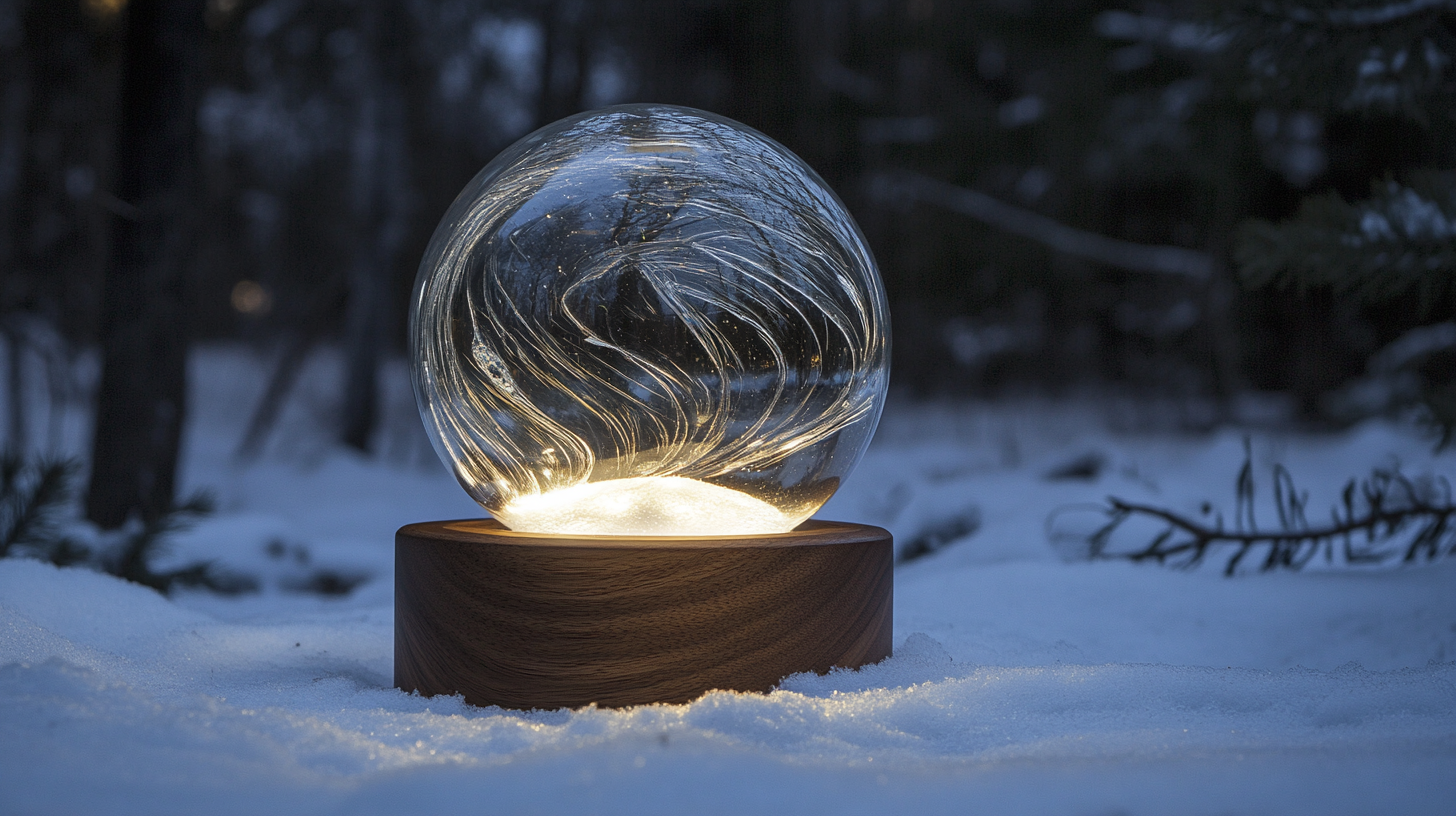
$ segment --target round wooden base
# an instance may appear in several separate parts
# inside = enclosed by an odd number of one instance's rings
[[[398,530],[396,539],[395,685],[427,695],[460,693],[469,704],[524,709],[686,702],[714,689],[764,692],[788,674],[866,665],[890,656],[892,631],[892,537],[885,529],[863,525],[812,521],[784,534],[722,538],[643,538],[540,535],[511,532],[492,520],[417,523]]]

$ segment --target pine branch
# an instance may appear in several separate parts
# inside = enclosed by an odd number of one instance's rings
[[[1391,113],[1426,125],[1447,117],[1450,105],[1450,69],[1456,53],[1456,39],[1449,24],[1456,5],[1452,0],[1407,0],[1385,4],[1361,3],[1315,8],[1296,2],[1261,0],[1227,16],[1225,26],[1233,35],[1234,52],[1243,58],[1249,94],[1260,102],[1286,108],[1304,108],[1326,113],[1341,111]]]
[[[1234,529],[1227,529],[1219,515],[1206,522],[1163,508],[1110,497],[1101,512],[1106,521],[1084,539],[1088,558],[1146,561],[1192,568],[1216,551],[1229,551],[1223,574],[1233,576],[1247,557],[1262,549],[1265,553],[1258,570],[1300,569],[1321,553],[1329,563],[1380,564],[1398,557],[1404,562],[1429,561],[1456,553],[1456,504],[1452,504],[1450,487],[1444,478],[1413,480],[1395,470],[1376,469],[1365,479],[1350,479],[1342,490],[1340,504],[1332,509],[1330,522],[1313,526],[1304,517],[1308,495],[1297,490],[1289,472],[1277,464],[1273,470],[1275,504],[1280,520],[1280,529],[1259,529],[1254,523],[1251,460],[1247,455],[1236,482],[1238,520]],[[1138,548],[1114,550],[1112,537],[1134,518],[1160,523],[1163,529]],[[1203,515],[1211,514],[1211,505],[1203,504]]]
[[[1404,0],[1404,2],[1393,2],[1358,5],[1350,7],[1314,10],[1301,6],[1290,7],[1286,12],[1288,19],[1306,23],[1320,23],[1340,27],[1362,27],[1386,25],[1431,11],[1456,10],[1456,3],[1451,0]]]
[[[213,511],[215,503],[209,493],[198,492],[153,520],[145,523],[127,537],[105,566],[110,574],[152,588],[165,595],[178,586],[199,587],[226,594],[234,594],[256,590],[257,582],[253,578],[218,571],[212,562],[196,562],[175,570],[156,572],[151,566],[152,560],[165,552],[168,537],[188,528]]]
[[[12,453],[0,454],[0,558],[21,550],[61,567],[90,559],[90,550],[60,532],[59,523],[70,502],[78,462],[72,460],[44,461],[28,468],[23,458]],[[207,493],[199,493],[131,533],[109,557],[100,559],[102,568],[109,573],[168,594],[175,586],[194,586],[228,594],[255,590],[258,582],[252,577],[220,571],[210,562],[198,562],[171,571],[155,571],[149,564],[165,550],[166,539],[213,511],[213,500]]]
[[[1294,218],[1276,225],[1263,221],[1246,222],[1236,237],[1235,258],[1246,286],[1292,286],[1302,290],[1324,286],[1366,302],[1387,301],[1415,290],[1427,310],[1440,301],[1456,278],[1456,183],[1442,174],[1426,174],[1412,187],[1390,181],[1375,185],[1371,200],[1349,205],[1335,193],[1307,198]]]
[[[60,544],[69,558],[75,551],[75,544],[59,537],[56,527],[59,515],[70,500],[73,479],[78,465],[72,460],[64,460],[41,462],[34,469],[34,476],[27,482],[23,477],[25,470],[23,460],[15,454],[5,454],[0,460],[0,557],[8,556],[13,548],[27,548],[46,553]]]

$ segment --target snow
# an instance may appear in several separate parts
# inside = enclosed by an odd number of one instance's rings
[[[771,695],[716,692],[688,705],[520,713],[404,694],[392,688],[392,531],[406,522],[480,515],[423,440],[400,367],[392,368],[381,457],[371,461],[328,446],[323,428],[338,375],[326,358],[314,362],[265,459],[244,469],[229,460],[259,386],[261,363],[239,348],[199,354],[184,481],[216,490],[221,511],[175,541],[169,564],[204,558],[262,577],[262,592],[234,599],[199,593],[172,598],[87,570],[9,558],[0,567],[0,813],[744,813],[748,812],[1081,814],[1280,814],[1449,813],[1456,778],[1456,563],[1221,577],[1216,569],[1183,572],[1150,565],[1068,560],[1048,543],[1045,522],[1052,509],[1115,495],[1190,512],[1206,499],[1229,511],[1245,433],[1252,434],[1256,478],[1281,461],[1311,496],[1311,510],[1334,502],[1343,480],[1398,461],[1405,473],[1451,474],[1451,454],[1433,455],[1428,439],[1395,424],[1369,423],[1334,436],[1232,428],[1198,436],[1157,428],[1157,413],[1110,404],[892,404],[866,459],[821,516],[887,525],[901,542],[959,515],[979,518],[977,532],[896,571],[895,657],[864,670],[788,677]],[[318,567],[373,576],[345,598],[289,592],[289,586]],[[1079,457],[1106,463],[1094,480],[1047,480],[1046,474]]]
[[[1456,237],[1456,225],[1443,211],[1438,203],[1425,198],[1413,190],[1388,181],[1384,200],[1378,203],[1383,212],[1366,204],[1360,220],[1360,230],[1367,241],[1398,241],[1402,237],[1417,241],[1442,242]]]

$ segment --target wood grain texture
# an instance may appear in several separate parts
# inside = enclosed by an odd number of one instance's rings
[[[472,704],[524,709],[687,702],[712,689],[766,692],[787,674],[872,664],[890,655],[892,631],[892,538],[886,530],[863,525],[813,521],[780,535],[722,538],[649,538],[552,536],[515,533],[488,519],[407,525],[396,535],[395,685],[427,695],[460,693]]]

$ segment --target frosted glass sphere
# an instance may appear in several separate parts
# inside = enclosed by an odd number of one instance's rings
[[[561,120],[523,138],[487,165],[456,199],[432,238],[415,284],[410,328],[417,402],[437,452],[469,494],[507,527],[522,532],[584,535],[721,536],[784,532],[810,517],[834,492],[867,447],[883,406],[888,377],[889,328],[885,294],[871,254],[845,207],[814,172],[784,147],[744,125],[701,111],[659,105],[611,107]]]

